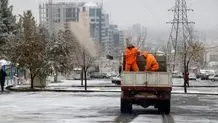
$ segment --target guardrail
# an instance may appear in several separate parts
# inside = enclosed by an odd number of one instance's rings
[[[6,89],[8,86],[15,86],[24,84],[25,81],[24,78],[13,76],[13,78],[7,79],[6,78],[5,85]]]

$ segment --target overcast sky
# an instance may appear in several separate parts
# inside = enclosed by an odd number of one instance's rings
[[[172,8],[174,5],[175,0],[104,0],[104,4],[103,6],[106,11],[110,14],[111,20],[112,23],[117,24],[121,27],[127,27],[133,25],[131,24],[139,23],[148,27],[148,30],[153,30],[168,31],[170,27],[170,25],[166,24],[166,22],[171,20],[172,18],[172,12],[169,12],[168,9]],[[195,21],[195,28],[201,31],[207,31],[218,32],[218,0],[187,0],[187,4],[190,8],[194,9],[194,12],[191,12],[189,18],[190,20]],[[39,15],[38,4],[41,2],[46,1],[48,0],[9,0],[10,2],[14,7],[14,13],[17,14],[22,14],[22,12],[26,10],[31,9],[34,15],[37,19],[38,20]],[[52,0],[55,1],[75,1],[73,0]],[[101,1],[99,0],[92,0],[95,1]],[[90,0],[85,0],[88,1],[92,1]],[[82,0],[78,0],[76,1],[80,1]]]

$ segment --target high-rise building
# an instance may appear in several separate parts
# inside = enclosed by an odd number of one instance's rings
[[[117,25],[110,25],[108,31],[108,39],[109,39],[107,43],[107,47],[104,49],[107,50],[107,54],[113,55],[116,59],[117,59],[121,58],[123,50],[124,50],[124,35],[123,31],[121,31],[119,30]]]
[[[85,4],[84,3],[84,7],[83,5],[85,11],[89,13],[90,23],[90,30],[91,38],[92,36],[93,40],[98,41],[101,43],[103,48],[105,52],[103,53],[104,55],[107,51],[105,50],[107,46],[107,42],[108,38],[107,39],[109,20],[109,15],[104,12],[101,5],[98,4],[93,2],[89,2]]]
[[[120,54],[122,54],[125,47],[125,36],[124,31],[119,31],[119,42]]]
[[[101,5],[94,2],[90,2],[86,3],[82,2],[70,2],[68,3],[64,2],[60,2],[56,3],[48,2],[49,3],[44,3],[39,5],[40,23],[40,24],[44,26],[48,29],[50,33],[56,33],[60,30],[64,29],[66,23],[75,21],[79,21],[80,17],[80,12],[87,12],[89,17],[90,29],[90,35],[93,40],[93,41],[98,42],[101,44],[103,51],[102,55],[106,53],[107,50],[104,49],[108,47],[107,45],[108,35],[109,19],[109,15],[104,12]]]
[[[144,50],[145,48],[145,41],[147,37],[147,28],[140,24],[134,24],[133,26],[129,28],[129,31],[128,38],[131,37],[131,42],[132,40],[131,44],[132,43],[136,46],[141,50]]]
[[[68,22],[77,21],[79,20],[79,14],[81,10],[81,7],[86,3],[78,2],[73,2],[67,3],[63,2],[59,3],[54,3],[48,2],[50,3],[44,3],[39,5],[39,16],[40,24],[41,24],[46,27],[49,31],[51,33],[63,28],[66,23]]]

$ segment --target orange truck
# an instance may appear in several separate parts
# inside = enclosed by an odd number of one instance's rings
[[[160,67],[159,71],[155,72],[147,72],[142,69],[145,67],[145,60],[141,57],[143,56],[138,56],[137,61],[138,66],[140,70],[139,72],[128,71],[128,72],[123,70],[125,70],[125,58],[123,61],[123,68],[121,74],[121,92],[122,92],[121,96],[120,107],[121,113],[131,113],[133,109],[132,110],[132,105],[140,105],[145,108],[149,106],[153,106],[158,109],[161,113],[169,114],[170,112],[171,96],[172,84],[172,80],[171,73],[167,71],[167,60],[166,56],[162,55],[152,54],[155,56]]]

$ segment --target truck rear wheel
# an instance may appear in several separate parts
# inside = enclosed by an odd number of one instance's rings
[[[169,100],[163,101],[159,104],[158,109],[158,111],[162,113],[169,114],[170,112],[170,98]]]
[[[120,107],[121,113],[132,113],[132,104],[130,100],[125,99],[121,99],[121,102]]]

